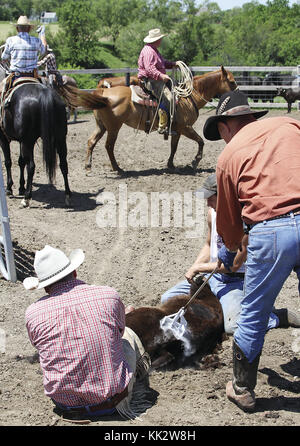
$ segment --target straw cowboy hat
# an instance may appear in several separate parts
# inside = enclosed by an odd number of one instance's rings
[[[30,24],[29,20],[28,20],[27,16],[20,16],[18,19],[17,24],[16,22],[15,26],[30,26],[28,27],[33,28],[34,25]]]
[[[71,252],[69,258],[60,250],[47,245],[41,250],[35,253],[34,267],[37,277],[28,277],[23,282],[24,287],[28,290],[40,289],[48,286],[56,282],[69,274],[78,268],[83,263],[85,255],[81,249],[76,249]]]
[[[238,116],[251,115],[257,118],[264,116],[269,110],[255,111],[251,109],[247,99],[247,96],[238,90],[234,90],[223,94],[220,99],[216,111],[216,115],[209,117],[206,121],[203,128],[203,134],[206,139],[211,140],[217,140],[222,139],[219,133],[218,128],[218,123],[226,118],[233,118]]]
[[[155,28],[157,29],[151,29],[148,34],[144,39],[144,42],[147,43],[152,43],[166,36],[166,34],[162,34],[159,28]]]

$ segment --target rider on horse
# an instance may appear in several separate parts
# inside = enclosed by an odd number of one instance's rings
[[[168,115],[172,101],[171,84],[171,78],[166,73],[166,69],[170,69],[176,67],[176,62],[172,62],[164,59],[158,50],[158,48],[161,43],[162,39],[165,35],[158,28],[150,30],[148,35],[144,39],[145,45],[140,53],[138,61],[138,77],[140,80],[142,87],[151,92],[160,102],[158,113],[159,115],[159,123],[158,132],[163,134],[167,131],[168,133]]]
[[[39,27],[37,31],[39,34],[39,38],[29,35],[29,33],[33,27],[26,16],[20,16],[16,24],[18,34],[14,36],[7,38],[4,50],[1,56],[3,61],[10,60],[10,65],[9,69],[12,75],[11,83],[16,79],[22,77],[28,77],[37,78],[37,71],[38,55],[46,53],[47,43],[45,36],[45,27],[43,26]],[[0,85],[0,92],[2,92],[3,86],[7,83],[5,78]]]

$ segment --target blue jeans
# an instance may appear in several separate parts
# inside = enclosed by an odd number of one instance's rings
[[[247,251],[247,261],[244,288],[244,298],[241,305],[241,312],[237,329],[234,334],[235,341],[251,363],[262,349],[267,328],[269,316],[275,301],[284,283],[292,271],[295,270],[300,281],[300,215],[296,216],[292,214],[288,217],[259,223],[252,227],[249,233],[249,239]]]
[[[241,309],[241,303],[244,297],[243,287],[244,283],[243,279],[238,277],[232,277],[217,273],[209,279],[208,283],[212,292],[219,300],[222,308],[224,319],[224,329],[227,334],[233,334],[237,328],[237,323]],[[173,287],[164,293],[161,298],[161,302],[164,303],[169,299],[178,295],[183,294],[190,295],[190,284],[186,279]],[[278,317],[271,313],[268,324],[268,329],[274,328],[278,326]]]
[[[69,411],[76,409],[85,409],[86,411],[86,415],[92,417],[94,417],[106,415],[111,415],[117,412],[115,408],[109,409],[104,409],[96,411],[91,411],[89,408],[93,406],[76,406],[72,407],[70,406],[66,406],[57,402],[52,399],[53,403],[59,408],[62,410],[66,411],[70,410]]]

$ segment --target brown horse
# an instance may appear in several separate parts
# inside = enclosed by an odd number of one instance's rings
[[[127,81],[125,76],[121,77],[114,77],[104,78],[100,80],[97,86],[97,88],[110,88],[118,86],[127,86]],[[139,85],[139,81],[138,78],[133,76],[134,77],[130,77],[129,82],[130,85]]]
[[[194,299],[188,307],[184,316],[188,324],[190,345],[188,345],[189,351],[184,347],[182,342],[178,340],[168,332],[166,333],[160,328],[160,320],[165,316],[176,313],[186,304],[190,297],[185,295],[176,296],[170,299],[162,305],[155,307],[144,307],[138,308],[126,314],[126,326],[132,329],[138,336],[151,359],[153,368],[158,368],[169,364],[177,367],[193,363],[194,361],[212,352],[216,345],[221,342],[224,331],[224,325],[222,308],[219,301],[210,290],[209,286],[206,286],[200,293],[198,297]],[[195,293],[198,287],[193,285],[191,288],[191,294]]]
[[[80,91],[75,92],[75,103],[87,109],[93,109],[96,122],[96,129],[88,140],[87,154],[85,168],[91,170],[93,148],[107,130],[107,137],[105,145],[113,170],[122,172],[114,156],[114,148],[120,128],[125,124],[136,129],[147,131],[149,127],[148,123],[153,121],[152,130],[156,130],[158,125],[156,107],[146,107],[143,99],[140,104],[132,101],[132,91],[130,87],[116,87],[112,88],[98,88],[91,93]],[[219,70],[195,77],[194,88],[190,96],[186,98],[179,98],[176,108],[176,118],[172,128],[177,132],[171,138],[171,152],[168,162],[168,168],[174,169],[174,158],[181,134],[198,143],[198,151],[192,165],[195,169],[202,158],[204,141],[196,132],[192,126],[196,121],[199,115],[199,110],[211,99],[228,91],[236,89],[237,85],[231,72],[225,70],[223,66]]]

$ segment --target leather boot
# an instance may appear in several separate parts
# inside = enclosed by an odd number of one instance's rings
[[[279,320],[279,324],[276,328],[290,328],[288,327],[300,328],[300,315],[295,312],[292,311],[285,308],[281,309],[273,309],[272,312],[277,316]]]
[[[256,357],[254,361],[250,363],[242,351],[233,340],[233,379],[227,383],[226,390],[226,394],[229,400],[233,402],[245,412],[252,412],[255,408],[255,395],[254,390],[257,380],[257,373],[260,356],[260,352]]]
[[[164,134],[168,126],[168,115],[166,111],[160,108],[158,111],[159,120],[158,133],[163,134]]]

